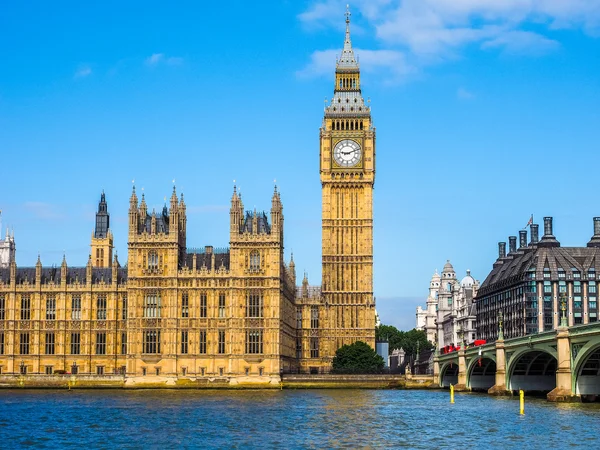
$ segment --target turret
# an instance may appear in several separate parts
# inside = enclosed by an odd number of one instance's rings
[[[94,233],[92,234],[91,241],[91,253],[95,267],[102,268],[106,268],[111,267],[113,246],[113,236],[109,224],[109,216],[105,193],[102,191],[97,213]]]
[[[38,256],[35,268],[36,280],[36,285],[40,285],[41,284],[42,270],[42,265],[40,255],[38,252]]]
[[[239,195],[235,184],[234,183],[233,196],[232,194],[230,213],[230,235],[232,239],[239,234],[243,217],[243,204],[241,198],[241,192]]]
[[[141,200],[140,204],[139,209],[139,220],[138,224],[141,224],[142,226],[142,230],[140,231],[144,232],[145,230],[145,226],[148,213],[148,208],[145,200],[145,196],[143,192],[142,194]],[[138,229],[139,229],[139,225],[138,225]]]
[[[133,186],[132,194],[130,198],[129,217],[129,234],[137,234],[139,227],[139,219],[138,200],[135,189],[135,186]]]
[[[270,214],[271,221],[272,233],[275,234],[282,234],[283,230],[283,216],[282,211],[283,209],[279,193],[276,185],[274,191],[272,198],[271,216]]]
[[[289,269],[292,279],[294,286],[296,283],[296,276],[295,263],[293,258],[293,254],[292,252],[289,265]]]
[[[63,259],[61,265],[61,285],[66,285],[67,277],[67,273],[68,265],[67,267],[66,257],[64,253],[63,255]]]
[[[170,200],[170,208],[168,220],[169,226],[169,234],[173,234],[176,237],[179,233],[179,213],[178,208],[179,204],[176,192],[176,187],[174,184],[172,194]]]

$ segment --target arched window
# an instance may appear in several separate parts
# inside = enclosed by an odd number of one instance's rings
[[[156,252],[152,251],[148,253],[148,269],[152,270],[153,269],[157,269],[158,267],[158,256]]]
[[[255,250],[250,253],[249,271],[259,271],[260,269],[260,253]]]

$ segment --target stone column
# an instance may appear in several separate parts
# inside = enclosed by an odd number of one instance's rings
[[[556,375],[556,388],[546,395],[549,401],[560,402],[566,402],[579,401],[579,398],[572,391],[572,381],[571,358],[569,331],[567,327],[560,326],[557,331],[557,353],[558,361]]]
[[[506,363],[505,354],[504,339],[498,339],[496,342],[496,364],[495,385],[488,390],[488,394],[493,395],[499,396],[504,395],[509,395],[512,393],[507,390],[506,381]]]
[[[434,356],[433,363],[433,368],[434,386],[438,388],[441,384],[440,375],[440,371],[439,356],[436,351],[436,355]]]
[[[467,371],[464,345],[463,344],[458,352],[458,379],[457,383],[454,388],[455,391],[464,391],[468,390],[466,382],[467,382],[467,376],[466,369]]]

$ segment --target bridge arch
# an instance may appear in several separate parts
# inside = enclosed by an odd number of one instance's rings
[[[590,342],[582,348],[574,359],[573,364],[573,392],[578,395],[581,395],[584,400],[590,397],[594,400],[600,399],[600,342]]]
[[[511,357],[506,371],[507,377],[506,385],[508,390],[514,391],[519,390],[548,393],[556,387],[556,380],[557,360],[554,353],[545,349],[533,348],[527,348],[515,352]]]
[[[459,368],[457,362],[452,361],[447,363],[440,369],[440,387],[449,387],[451,384],[455,386],[458,382],[458,374]]]
[[[496,363],[495,358],[485,355],[487,356],[478,356],[471,359],[468,364],[467,371],[467,387],[476,391],[483,391],[487,392],[487,390],[495,385]]]

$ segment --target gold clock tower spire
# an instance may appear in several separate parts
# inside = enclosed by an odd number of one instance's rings
[[[326,312],[326,320],[324,334],[327,338],[321,349],[326,358],[332,358],[339,347],[361,340],[375,348],[375,307],[373,293],[373,193],[375,177],[375,129],[372,124],[370,107],[366,104],[362,95],[359,63],[352,48],[350,33],[350,13],[347,9],[345,41],[341,56],[336,63],[334,93],[331,103],[326,107],[320,134],[320,175],[322,187],[322,294]]]

